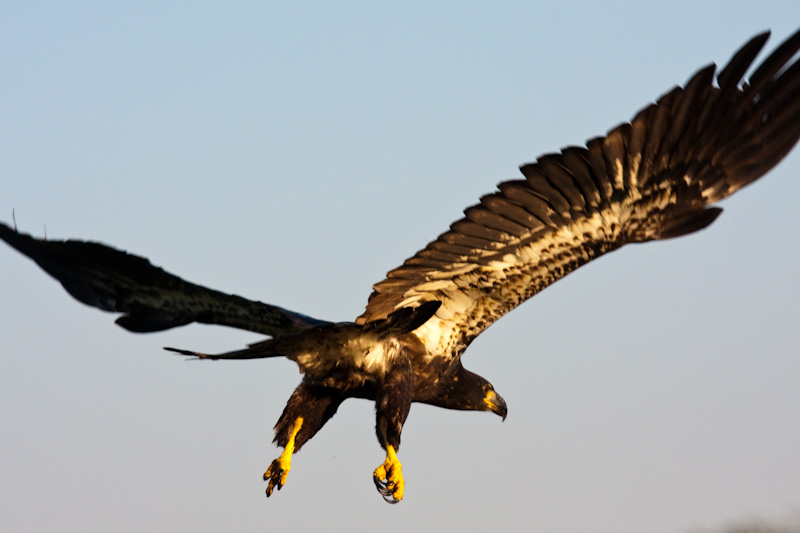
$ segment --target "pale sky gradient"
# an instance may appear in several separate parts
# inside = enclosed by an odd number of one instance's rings
[[[0,531],[412,531],[683,532],[759,517],[778,520],[800,515],[800,150],[764,179],[724,203],[725,214],[705,232],[675,241],[629,247],[586,266],[504,318],[473,343],[464,364],[489,379],[509,403],[509,418],[413,406],[401,447],[407,498],[398,506],[385,505],[372,484],[371,471],[384,459],[374,434],[373,404],[352,399],[295,458],[287,486],[267,501],[260,476],[279,451],[271,443],[273,426],[300,377],[290,361],[188,362],[160,350],[166,345],[209,351],[233,350],[260,337],[223,328],[195,326],[153,335],[133,335],[113,325],[113,316],[78,304],[32,263],[8,247],[0,248],[0,406]],[[607,131],[709,62],[725,63],[737,47],[760,30],[773,29],[768,51],[800,25],[800,1],[598,2],[420,2],[254,3],[158,2],[1,3],[0,17],[0,218],[27,232],[100,241],[141,255],[188,280],[331,320],[351,320],[361,312],[373,282],[435,237],[499,181],[518,177],[517,165]]]

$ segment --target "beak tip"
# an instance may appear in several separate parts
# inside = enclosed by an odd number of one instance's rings
[[[502,421],[505,421],[507,414],[507,406],[503,398],[493,391],[490,391],[489,395],[484,399],[485,404],[487,405],[489,410],[501,417]]]

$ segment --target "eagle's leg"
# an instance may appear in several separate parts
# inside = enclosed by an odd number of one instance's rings
[[[304,380],[295,390],[287,403],[282,415],[275,427],[275,442],[284,449],[280,456],[272,462],[263,477],[268,483],[266,494],[268,498],[276,488],[280,490],[285,483],[291,466],[291,455],[295,453],[320,430],[323,425],[334,415],[343,399],[339,392],[329,388],[310,385]]]
[[[377,489],[387,502],[392,503],[398,503],[402,500],[404,493],[404,480],[402,474],[402,466],[396,455],[395,448],[391,445],[386,446],[387,453],[385,461],[373,472],[373,479]]]
[[[267,498],[271,495],[276,487],[279,491],[285,483],[291,466],[291,457],[295,450],[295,439],[301,428],[303,423],[303,417],[295,417],[291,432],[288,440],[281,455],[272,462],[263,476],[264,481],[269,481],[266,491]]]
[[[387,502],[394,503],[401,501],[404,495],[404,480],[402,474],[402,466],[396,455],[400,445],[400,438],[403,425],[408,415],[413,394],[414,376],[413,371],[407,361],[394,365],[392,370],[386,374],[385,380],[378,389],[376,399],[376,428],[379,441],[386,452],[385,461],[373,472],[373,479],[378,490]]]

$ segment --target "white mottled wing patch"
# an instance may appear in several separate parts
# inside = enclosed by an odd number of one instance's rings
[[[588,140],[586,147],[569,147],[521,167],[525,179],[499,183],[497,192],[485,196],[446,232],[377,283],[358,324],[383,319],[394,310],[436,300],[443,302],[435,316],[415,331],[432,355],[459,356],[472,339],[501,316],[558,279],[596,257],[630,242],[670,238],[691,233],[709,225],[722,210],[709,206],[762,176],[788,153],[800,137],[800,64],[793,58],[800,46],[799,31],[764,61],[746,85],[742,79],[767,39],[767,33],[754,37],[739,50],[714,81],[714,64],[697,72],[682,89],[678,86],[638,113],[632,121],[610,130],[605,137]]]

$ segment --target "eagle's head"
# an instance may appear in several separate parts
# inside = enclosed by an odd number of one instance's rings
[[[482,400],[489,410],[500,416],[505,420],[507,413],[507,406],[503,398],[495,392],[493,387],[487,380],[483,390],[484,395]]]
[[[500,416],[505,420],[507,413],[507,406],[504,400],[495,390],[492,384],[484,378],[464,368],[459,362],[452,373],[439,379],[436,388],[436,393],[432,398],[421,401],[445,408],[461,410],[490,411]]]

